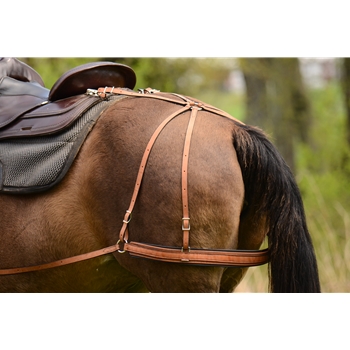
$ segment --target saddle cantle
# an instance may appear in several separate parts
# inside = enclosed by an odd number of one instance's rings
[[[130,67],[121,64],[109,62],[95,62],[79,66],[68,71],[57,80],[50,91],[37,82],[37,78],[29,80],[28,76],[33,73],[27,73],[25,69],[17,69],[17,73],[8,74],[22,79],[20,81],[9,76],[0,77],[0,139],[15,137],[34,136],[56,132],[69,125],[83,112],[98,102],[98,98],[86,95],[87,89],[96,89],[102,86],[112,86],[132,89],[136,82],[136,75]],[[8,73],[1,65],[0,60],[0,74]]]
[[[87,89],[97,89],[102,86],[127,87],[125,88],[133,89],[136,83],[136,76],[132,68],[122,64],[107,62],[96,62],[94,63],[89,63],[82,65],[70,70],[61,76],[53,86],[50,92],[49,99],[50,101],[54,101],[76,95],[85,93]]]

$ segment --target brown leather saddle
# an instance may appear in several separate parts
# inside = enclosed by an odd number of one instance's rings
[[[61,130],[69,125],[88,109],[102,100],[98,97],[86,94],[87,89],[97,89],[102,86],[112,86],[133,89],[136,82],[135,72],[129,66],[110,62],[95,62],[82,65],[68,71],[59,78],[50,90],[46,89],[40,76],[35,70],[14,58],[3,58],[0,62],[0,139],[15,138],[50,134]]]

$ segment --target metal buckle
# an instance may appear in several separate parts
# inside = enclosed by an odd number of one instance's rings
[[[184,252],[184,248],[182,246],[181,250],[182,254]],[[187,250],[188,250],[188,254],[191,250],[191,249],[189,246]],[[186,259],[181,259],[184,260]]]
[[[87,89],[86,93],[84,94],[94,96],[98,96],[98,90],[94,89]]]
[[[182,218],[182,230],[185,231],[189,231],[190,229],[190,222],[189,223],[189,227],[188,228],[184,228],[184,223],[183,225],[184,220],[186,220],[190,221],[190,219],[191,218]]]
[[[161,91],[156,89],[150,88],[146,88],[148,89],[144,89],[149,93],[151,94],[156,93]]]
[[[125,212],[130,214],[129,215],[128,220],[123,220],[123,223],[128,224],[131,220],[132,216],[132,212],[128,210]]]
[[[151,94],[155,93],[160,92],[160,90],[154,89],[153,89],[149,87],[149,88],[144,89],[142,88],[138,89],[139,93],[142,94]]]
[[[197,107],[198,111],[201,111],[203,108],[202,109],[203,103],[197,102],[190,100],[190,105],[192,110],[194,108],[192,107]]]
[[[123,250],[118,249],[118,251],[117,249],[118,253],[121,253],[122,254],[126,252],[127,251]],[[123,244],[128,243],[128,242],[126,239],[123,243]],[[120,240],[120,238],[117,243],[118,246],[121,241]]]

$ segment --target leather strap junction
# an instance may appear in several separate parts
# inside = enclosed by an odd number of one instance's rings
[[[103,99],[112,94],[117,94],[136,97],[154,98],[182,105],[180,109],[168,116],[156,129],[148,143],[142,158],[130,203],[123,220],[118,242],[114,245],[102,249],[49,263],[27,267],[0,269],[0,275],[9,275],[41,270],[70,264],[90,259],[107,254],[117,252],[121,253],[128,252],[131,256],[167,262],[209,266],[238,267],[246,267],[262,265],[269,261],[269,249],[259,250],[230,250],[196,249],[190,248],[190,217],[188,195],[188,163],[191,139],[192,133],[197,115],[202,109],[240,122],[228,114],[214,107],[177,94],[165,94],[153,89],[146,89],[139,93],[129,90],[111,87],[107,87],[92,91]],[[129,241],[128,227],[141,185],[147,162],[153,146],[164,127],[173,119],[187,111],[191,111],[185,139],[182,167],[182,207],[183,215],[182,219],[183,247],[167,247],[137,242]],[[174,96],[181,99],[175,99],[168,96]]]

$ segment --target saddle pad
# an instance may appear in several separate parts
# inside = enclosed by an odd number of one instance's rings
[[[32,137],[28,137],[17,139],[9,139],[0,141],[0,192],[13,193],[27,193],[40,192],[50,188],[62,180],[73,162],[87,136],[92,129],[102,112],[106,108],[108,104],[113,103],[122,97],[118,95],[116,98],[112,98],[108,101],[102,101],[95,105],[76,120],[73,124],[63,131],[52,135]]]

